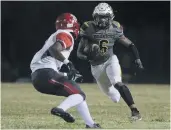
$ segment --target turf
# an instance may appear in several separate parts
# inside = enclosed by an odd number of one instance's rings
[[[99,90],[96,84],[81,84],[81,88],[84,90],[87,95],[87,102],[89,106],[92,115],[95,121],[101,125],[105,129],[109,128],[112,129],[170,129],[170,85],[134,85],[130,84],[129,87],[132,93],[136,103],[140,111],[143,118],[142,121],[138,121],[132,123],[129,121],[130,111],[122,99],[121,99],[119,103],[114,103]],[[76,119],[76,123],[66,123],[61,119],[50,114],[50,109],[53,107],[58,105],[64,98],[49,95],[45,95],[38,92],[33,88],[31,84],[1,84],[1,128],[4,129],[84,129],[85,126],[83,121],[78,114],[75,108],[70,109],[69,111]]]

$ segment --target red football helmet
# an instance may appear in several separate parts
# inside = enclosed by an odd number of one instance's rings
[[[56,29],[66,29],[71,30],[71,31],[75,36],[77,38],[79,33],[80,27],[79,23],[78,23],[77,19],[73,14],[69,13],[65,13],[61,14],[61,15],[57,17],[56,22]]]

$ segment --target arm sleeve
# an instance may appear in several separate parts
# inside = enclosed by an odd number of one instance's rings
[[[139,53],[136,47],[132,42],[132,41],[125,37],[126,36],[122,36],[118,39],[118,43],[122,44],[127,47],[129,48],[133,55],[134,55],[135,59],[139,59],[140,58]]]
[[[125,46],[129,48],[133,55],[135,59],[140,59],[139,53],[136,47],[132,42],[132,41],[128,39],[128,38],[124,36],[123,31],[123,29],[120,29],[123,27],[120,27],[119,31],[118,31],[117,35],[118,33],[117,38],[117,42],[119,42],[119,43],[124,45]]]
[[[135,59],[140,59],[139,53],[137,48],[136,47],[132,42],[129,46],[130,49],[133,54]]]

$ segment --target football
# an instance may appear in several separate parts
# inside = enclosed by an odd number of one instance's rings
[[[93,55],[97,54],[100,50],[100,49],[99,45],[95,44],[89,44],[87,45],[86,45],[84,49],[84,53],[88,55]]]

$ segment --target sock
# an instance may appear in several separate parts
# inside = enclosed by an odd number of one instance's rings
[[[130,108],[130,110],[132,106],[135,106],[135,104],[131,93],[127,86],[122,84],[115,84],[115,88],[118,89],[119,92],[121,96]]]
[[[86,101],[83,101],[83,102],[78,105],[77,104],[77,109],[84,121],[86,125],[90,125],[88,126],[93,127],[94,122],[90,114],[89,109],[87,105]]]
[[[79,94],[74,94],[69,96],[57,107],[63,109],[65,111],[70,108],[79,104],[82,102],[83,102],[83,97]]]

